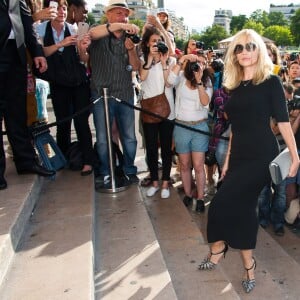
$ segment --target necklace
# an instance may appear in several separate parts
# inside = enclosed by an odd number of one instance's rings
[[[249,80],[241,81],[241,84],[245,87],[253,80],[251,79]]]

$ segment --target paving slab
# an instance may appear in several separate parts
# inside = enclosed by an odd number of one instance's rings
[[[132,300],[149,299],[158,299],[175,300],[177,299],[170,276],[165,263],[151,223],[142,200],[138,185],[132,185],[126,191],[114,194],[97,193],[96,198],[96,220],[97,220],[95,233],[96,237],[95,252],[95,298],[104,300],[121,300],[128,299]]]

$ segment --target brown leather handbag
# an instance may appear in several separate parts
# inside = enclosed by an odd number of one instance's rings
[[[169,102],[164,92],[162,94],[149,98],[141,100],[141,107],[142,109],[150,112],[160,116],[161,117],[166,118],[169,116],[170,112],[170,107]],[[142,121],[146,123],[158,123],[162,121],[163,120],[159,118],[143,112],[141,112]]]

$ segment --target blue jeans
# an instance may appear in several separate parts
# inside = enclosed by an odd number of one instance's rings
[[[284,225],[284,213],[286,209],[286,190],[285,192],[286,185],[285,181],[284,181],[277,185],[271,184],[264,187],[258,198],[259,214],[259,221],[261,225],[266,226],[271,222],[274,226],[274,230],[276,230]],[[273,198],[272,196],[271,185],[274,191]]]
[[[37,78],[36,81],[36,91],[35,96],[36,94],[37,107],[38,115],[37,117],[39,120],[44,119],[48,119],[48,116],[46,103],[49,93],[49,84],[48,82]]]
[[[137,142],[135,132],[135,113],[133,109],[123,104],[118,102],[112,98],[108,98],[108,102],[110,125],[112,125],[112,120],[116,119],[123,151],[124,159],[124,164],[123,169],[126,174],[137,174],[137,168],[134,164],[136,154]],[[104,109],[104,100],[100,99],[94,106],[93,111],[94,124],[96,132],[96,144],[98,156],[100,161],[99,174],[104,175],[109,175],[110,173],[108,150]],[[92,91],[92,99],[94,100],[98,98]],[[129,103],[133,105],[134,98]]]

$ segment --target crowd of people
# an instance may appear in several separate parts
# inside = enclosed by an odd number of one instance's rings
[[[137,142],[134,123],[140,122],[146,153],[146,161],[150,172],[147,183],[146,197],[153,197],[159,190],[162,200],[171,197],[169,188],[173,152],[178,154],[178,165],[184,193],[183,202],[185,206],[190,206],[195,198],[194,210],[199,213],[205,212],[207,192],[212,195],[208,213],[207,237],[211,247],[210,253],[199,265],[199,270],[212,270],[230,247],[240,250],[245,272],[242,282],[245,292],[250,292],[255,286],[254,270],[257,264],[253,256],[259,224],[265,228],[272,223],[276,235],[284,235],[284,223],[294,224],[299,222],[299,195],[300,175],[298,171],[300,143],[299,137],[300,111],[300,60],[298,56],[292,58],[281,54],[274,44],[266,44],[254,30],[245,29],[235,35],[224,56],[216,54],[212,47],[206,47],[203,42],[189,39],[182,51],[177,49],[167,10],[159,9],[155,15],[149,15],[139,37],[139,27],[128,22],[128,18],[133,12],[123,0],[110,0],[104,10],[106,23],[93,26],[82,36],[77,36],[78,25],[87,19],[87,3],[83,0],[58,0],[41,3],[33,0],[11,0],[0,5],[0,16],[2,21],[0,27],[0,122],[4,121],[18,174],[34,173],[44,176],[53,176],[56,171],[48,170],[39,164],[27,127],[26,102],[27,82],[31,59],[38,78],[36,82],[37,120],[47,121],[46,100],[50,92],[56,120],[60,121],[88,106],[94,100],[104,96],[103,89],[107,88],[109,103],[108,117],[113,129],[113,140],[122,147],[123,155],[122,172],[129,185],[139,183],[135,161]],[[97,101],[92,109],[78,115],[73,120],[83,159],[80,172],[83,177],[95,173],[96,186],[105,187],[111,184],[109,153],[103,101]],[[162,94],[166,96],[171,111],[166,119],[153,121],[135,120],[135,113],[131,106],[135,105],[137,96],[142,104]],[[292,159],[288,178],[277,185],[272,184],[268,165],[279,153],[278,144],[281,151],[288,146]],[[71,142],[71,119],[58,124],[56,138],[57,143],[63,154],[67,155]],[[5,178],[5,155],[2,135],[0,135],[0,189],[8,188]],[[96,142],[94,147],[88,118],[92,112],[96,134]],[[216,189],[213,175],[217,171],[219,179]],[[159,155],[162,163],[161,179],[159,169]],[[122,105],[115,99],[120,99],[130,105]]]

